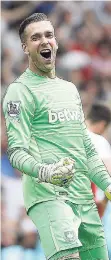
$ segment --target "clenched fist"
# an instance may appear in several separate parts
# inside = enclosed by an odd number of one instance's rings
[[[69,186],[69,185],[73,178],[75,170],[74,171],[74,167],[75,161],[73,159],[69,158],[65,157],[67,158],[63,158],[58,162],[54,164],[45,164],[41,165],[39,172],[39,179],[41,182],[45,182],[50,183],[54,185],[61,186]]]

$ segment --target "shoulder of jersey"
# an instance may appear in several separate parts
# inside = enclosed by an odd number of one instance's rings
[[[59,77],[57,78],[65,83],[70,85],[71,86],[75,87],[76,89],[76,87],[71,81],[65,80],[62,78]]]

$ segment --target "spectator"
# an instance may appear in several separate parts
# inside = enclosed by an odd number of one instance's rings
[[[23,260],[21,259],[28,260],[35,260],[37,259],[44,260],[46,259],[42,248],[40,242],[39,234],[35,228],[34,224],[32,223],[28,217],[25,220],[24,218],[20,224],[19,229],[17,232],[14,232],[14,230],[12,230],[13,234],[19,234],[17,235],[16,236],[16,240],[11,240],[11,238],[10,237],[6,238],[4,245],[4,247],[2,250],[2,260],[10,260],[8,259],[15,260]]]
[[[111,2],[109,1],[100,1],[99,6],[100,7],[95,10],[97,10],[96,14],[97,13],[98,18],[102,24],[106,25],[110,24],[111,26]]]
[[[98,44],[98,55],[95,55],[92,60],[92,68],[94,69],[94,73],[97,74],[103,78],[108,77],[110,77],[111,75],[111,41],[105,38],[106,39],[102,39]]]

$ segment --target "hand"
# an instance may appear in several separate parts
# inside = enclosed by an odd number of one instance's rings
[[[105,191],[105,194],[108,200],[111,200],[111,184],[110,184]]]
[[[52,164],[46,165],[48,164],[41,165],[39,172],[39,179],[41,182],[45,182],[50,183],[54,185],[61,186],[61,187],[63,186],[68,187],[73,178],[75,170],[74,169],[74,165],[75,161],[73,159],[69,158],[63,158],[58,162],[54,164]]]

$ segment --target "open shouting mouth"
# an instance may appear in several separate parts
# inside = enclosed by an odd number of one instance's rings
[[[47,59],[51,59],[51,50],[49,49],[44,49],[40,51],[40,55],[44,58]]]

